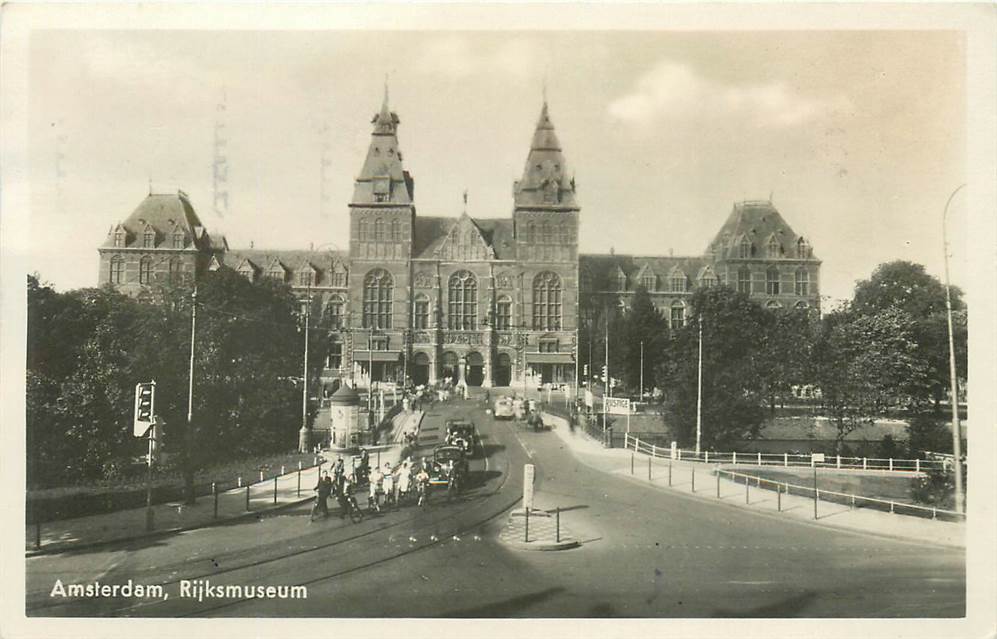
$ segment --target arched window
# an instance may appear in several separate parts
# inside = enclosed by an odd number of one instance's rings
[[[795,294],[798,296],[809,296],[810,282],[809,272],[805,269],[800,269],[796,271],[795,278]]]
[[[804,237],[800,237],[797,242],[797,254],[799,258],[810,258],[812,255],[812,250],[810,245]]]
[[[809,304],[805,301],[802,300],[795,303],[794,306],[797,310],[806,310],[809,308]]]
[[[114,284],[119,284],[123,282],[124,262],[122,256],[113,256],[110,262],[109,269],[109,281]]]
[[[147,229],[143,235],[143,248],[153,248],[155,245],[155,233],[152,229]]]
[[[152,259],[148,255],[141,258],[139,265],[139,282],[142,284],[150,284],[152,281]]]
[[[774,300],[770,300],[764,305],[769,309],[778,309],[782,308],[782,306],[778,301]]]
[[[737,289],[738,292],[747,294],[751,294],[751,271],[747,268],[742,268],[738,270]]]
[[[538,274],[534,280],[533,293],[533,330],[561,330],[561,295],[562,291],[560,278],[554,273],[548,271]]]
[[[399,220],[391,220],[391,241],[400,241],[401,237]]]
[[[496,304],[495,327],[496,330],[510,330],[512,322],[512,300],[507,296],[504,295],[499,297]]]
[[[474,330],[477,325],[477,282],[473,274],[467,271],[458,271],[449,277],[449,304],[448,325],[450,329],[467,330]]]
[[[344,313],[345,303],[341,296],[335,295],[330,298],[326,307],[326,314],[328,327],[334,329],[341,329],[344,325]]]
[[[649,272],[645,272],[641,278],[641,284],[646,290],[653,293],[656,289],[657,278],[654,274]]]
[[[415,297],[413,308],[413,328],[418,329],[425,329],[429,328],[430,306],[429,298],[424,294],[420,294]]]
[[[752,257],[752,247],[751,243],[747,238],[743,238],[740,243],[739,248],[739,258],[746,259]]]
[[[766,272],[766,293],[769,295],[780,295],[780,272],[774,267],[770,267]]]
[[[542,243],[548,244],[552,242],[552,230],[550,225],[546,220],[542,224]]]
[[[114,233],[114,247],[124,247],[125,245],[126,235],[124,231],[119,230]]]
[[[178,231],[173,234],[173,240],[172,244],[174,249],[182,249],[184,246],[184,236],[182,232]]]
[[[674,292],[685,292],[687,289],[687,276],[682,272],[677,270],[672,272],[670,279],[671,290]]]
[[[180,282],[182,277],[182,266],[180,260],[176,258],[170,258],[168,265],[168,281],[175,284]],[[247,265],[248,274],[247,276],[252,282],[252,269]]]
[[[672,303],[670,310],[670,323],[672,329],[679,329],[685,326],[685,305],[681,302],[677,301]]]
[[[369,236],[368,223],[366,219],[361,219],[358,223],[358,239],[361,241],[367,241],[370,239]]]
[[[314,282],[314,273],[310,269],[306,269],[299,272],[298,277],[298,282],[299,286],[312,286]]]
[[[376,269],[369,272],[364,278],[362,326],[366,328],[386,329],[391,327],[392,317],[393,280],[390,274],[382,269]]]
[[[384,232],[385,234],[384,222],[381,218],[377,218],[374,223],[374,241],[384,241],[385,239]]]
[[[770,258],[776,258],[781,257],[782,250],[781,245],[777,239],[777,238],[773,236],[769,240],[767,247],[767,256]]]

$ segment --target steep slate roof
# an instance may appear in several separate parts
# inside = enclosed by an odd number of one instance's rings
[[[711,263],[711,259],[704,256],[683,257],[637,256],[614,254],[581,254],[579,258],[579,268],[581,272],[588,272],[595,291],[617,291],[616,281],[617,268],[621,268],[627,276],[627,291],[635,290],[639,284],[638,275],[645,267],[650,268],[658,278],[657,292],[669,292],[670,286],[669,277],[674,267],[678,267],[693,284],[702,268]]]
[[[126,230],[125,247],[143,247],[142,235],[146,227],[151,227],[156,233],[156,248],[173,248],[172,239],[175,230],[179,228],[184,235],[184,248],[211,249],[226,250],[227,243],[223,235],[212,237],[203,226],[186,194],[180,191],[174,193],[150,193],[128,217],[125,221],[111,228],[101,248],[114,248],[114,231],[120,227]]]
[[[710,244],[710,248],[717,248],[717,258],[730,257],[738,257],[738,247],[742,235],[754,245],[754,257],[761,258],[767,257],[767,247],[770,238],[774,236],[782,248],[782,257],[791,258],[797,257],[796,243],[800,236],[795,233],[770,201],[743,201],[735,204],[728,218]],[[723,241],[724,235],[728,236],[728,246],[724,247]]]
[[[533,137],[522,179],[514,183],[514,199],[516,207],[560,207],[577,208],[574,180],[568,174],[561,147],[548,112],[548,106],[545,100]]]
[[[380,112],[374,116],[372,138],[360,175],[356,179],[352,204],[372,204],[377,202],[376,193],[387,193],[389,197],[386,203],[397,204],[411,204],[414,196],[414,183],[402,164],[402,157],[397,137],[397,127],[400,121],[397,115],[389,110],[387,86],[385,88],[384,100]]]
[[[337,260],[348,270],[348,253],[344,251],[275,250],[236,249],[228,251],[224,256],[224,264],[236,270],[245,261],[249,262],[254,268],[257,275],[265,275],[272,263],[276,261],[285,268],[292,279],[290,283],[295,284],[293,278],[309,264],[316,270],[315,286],[329,286],[331,282],[330,274]]]
[[[434,251],[443,244],[449,231],[461,218],[457,217],[436,217],[416,216],[414,222],[413,257],[435,259]],[[494,250],[496,259],[505,260],[515,259],[515,249],[513,229],[513,220],[505,218],[471,218],[467,216],[480,233],[485,242]]]

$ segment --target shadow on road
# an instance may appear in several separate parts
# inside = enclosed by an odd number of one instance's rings
[[[816,591],[806,591],[801,594],[778,602],[741,611],[734,611],[726,609],[718,609],[710,616],[720,618],[763,618],[803,616],[804,610],[816,599]]]
[[[473,618],[504,617],[513,616],[536,604],[544,602],[565,591],[564,587],[553,587],[547,589],[510,598],[497,602],[471,608],[466,608],[446,613],[439,616],[445,618]]]

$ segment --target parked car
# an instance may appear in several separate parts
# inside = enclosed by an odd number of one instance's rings
[[[514,402],[512,398],[504,395],[495,401],[494,406],[493,415],[495,419],[503,419],[510,420],[514,418],[515,412]]]
[[[446,425],[445,443],[452,445],[456,445],[462,448],[467,456],[472,456],[478,444],[478,435],[475,426],[472,421],[462,420],[447,420]]]

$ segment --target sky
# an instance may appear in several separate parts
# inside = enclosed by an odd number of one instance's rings
[[[900,259],[922,263],[935,276],[943,276],[941,228],[942,208],[953,189],[966,180],[965,47],[955,31],[467,31],[384,31],[43,30],[32,32],[29,53],[30,268],[61,290],[96,285],[99,247],[111,226],[127,217],[150,191],[185,190],[209,231],[225,234],[232,248],[348,247],[348,204],[387,80],[406,168],[414,178],[417,215],[459,216],[465,188],[472,217],[510,217],[513,181],[520,177],[542,101],[546,97],[581,204],[581,252],[701,255],[738,200],[770,198],[794,230],[808,237],[822,263],[821,293],[833,300],[850,298],[856,281],[868,277],[879,263]],[[953,283],[966,281],[966,198],[956,197],[949,212]],[[227,207],[214,205],[213,163],[219,153],[228,165]]]

